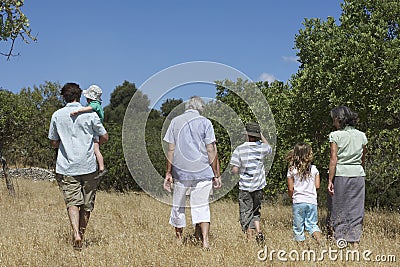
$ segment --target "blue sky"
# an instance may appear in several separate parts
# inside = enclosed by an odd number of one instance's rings
[[[329,16],[339,19],[341,13],[340,0],[271,0],[258,1],[214,0],[194,1],[172,0],[168,1],[156,0],[139,1],[117,0],[110,1],[90,0],[47,1],[43,0],[26,0],[22,11],[29,17],[33,35],[37,35],[38,41],[27,45],[21,42],[16,43],[14,52],[21,54],[7,62],[5,58],[0,58],[0,87],[17,93],[22,88],[42,84],[46,81],[58,82],[62,84],[72,81],[80,84],[83,90],[93,83],[102,87],[104,106],[108,105],[111,92],[125,80],[135,83],[138,88],[152,76],[161,71],[177,64],[194,61],[209,61],[224,64],[242,72],[254,81],[276,79],[284,82],[297,72],[299,65],[296,59],[296,52],[293,48],[295,35],[303,26],[304,18],[320,18],[324,21]],[[191,86],[188,94],[212,97],[212,85],[208,88]],[[187,98],[182,92],[177,91],[168,97]],[[5,44],[1,43],[0,49],[5,51]]]

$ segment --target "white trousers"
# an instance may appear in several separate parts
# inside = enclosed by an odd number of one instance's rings
[[[173,202],[173,206],[171,210],[170,218],[169,223],[173,226],[178,228],[182,228],[186,226],[186,218],[185,214],[186,202],[186,194],[189,189],[190,197],[190,203],[192,222],[194,224],[205,222],[210,222],[210,218],[209,197],[212,186],[212,181],[198,181],[194,180],[186,181],[180,181],[174,180]]]

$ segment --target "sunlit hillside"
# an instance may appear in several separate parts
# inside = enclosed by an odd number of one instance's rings
[[[400,215],[381,212],[367,212],[365,220],[365,230],[359,251],[352,251],[348,248],[340,250],[334,242],[327,242],[326,247],[319,247],[310,239],[303,244],[298,244],[291,240],[291,206],[264,204],[262,211],[262,227],[266,237],[266,242],[264,247],[245,240],[238,221],[238,204],[232,201],[219,201],[211,205],[212,216],[211,233],[211,251],[206,251],[189,240],[184,245],[177,247],[174,241],[174,230],[168,223],[170,207],[144,194],[123,194],[98,192],[96,205],[88,227],[84,247],[80,253],[72,249],[69,223],[61,193],[55,183],[44,181],[34,181],[22,179],[14,180],[18,197],[14,200],[9,197],[2,178],[0,188],[0,266],[223,266],[380,266],[396,266],[400,260]],[[186,229],[186,236],[193,232],[192,226]],[[375,259],[381,259],[387,261],[379,264]],[[324,210],[320,208],[320,217],[324,216]]]

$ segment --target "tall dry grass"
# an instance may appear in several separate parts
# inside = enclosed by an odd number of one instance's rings
[[[211,232],[211,251],[203,251],[201,247],[190,242],[180,247],[175,246],[173,229],[168,223],[170,207],[144,194],[123,194],[98,192],[95,209],[88,226],[84,247],[81,252],[73,251],[71,243],[70,226],[61,194],[56,184],[44,181],[14,180],[18,196],[14,201],[8,195],[3,182],[0,187],[0,266],[213,266],[359,266],[396,266],[396,263],[361,262],[340,260],[332,261],[326,255],[324,260],[319,262],[309,261],[291,261],[288,255],[284,256],[290,260],[284,263],[278,259],[276,253],[272,260],[260,261],[257,256],[262,247],[253,242],[246,241],[238,223],[238,205],[232,201],[221,201],[211,204],[212,217]],[[291,240],[291,206],[263,204],[261,225],[265,234],[268,253],[272,250],[283,250],[289,253],[292,249],[300,252],[305,249],[311,249],[319,252],[323,249],[337,249],[334,243],[327,243],[326,248],[319,248],[310,238],[303,244],[298,244]],[[366,212],[365,230],[359,251],[368,249],[373,252],[371,259],[377,255],[395,255],[397,262],[400,261],[400,244],[399,240],[400,222],[400,215],[382,212]],[[186,234],[192,233],[192,226],[185,228]],[[320,216],[324,217],[324,210],[320,209]]]

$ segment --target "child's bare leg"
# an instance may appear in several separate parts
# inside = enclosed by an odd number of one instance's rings
[[[312,234],[312,235],[315,240],[316,240],[319,245],[323,245],[324,244],[323,240],[324,241],[322,237],[321,232],[317,231]]]
[[[353,244],[353,248],[356,249],[360,248],[359,247],[359,242],[354,242]]]
[[[97,161],[99,166],[99,172],[104,171],[105,167],[104,169],[104,160],[102,155],[100,151],[100,146],[98,141],[95,141],[94,144],[94,152],[96,156]]]
[[[257,234],[256,236],[256,240],[259,245],[263,245],[265,241],[265,238],[262,232],[261,233],[260,221],[256,220],[255,219],[254,223]]]
[[[252,228],[248,228],[246,232],[247,238],[248,239],[250,240],[253,239],[254,235],[254,229]]]
[[[255,228],[257,233],[260,233],[261,232],[260,225],[260,221],[254,221]]]

